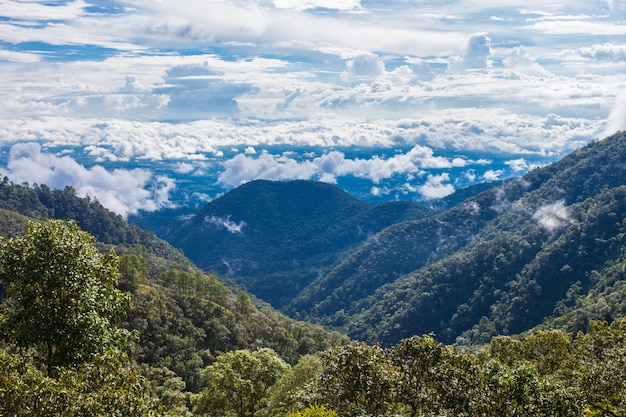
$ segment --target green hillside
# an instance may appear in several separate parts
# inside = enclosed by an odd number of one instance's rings
[[[485,343],[494,335],[522,333],[550,318],[582,308],[581,298],[608,290],[606,274],[620,266],[625,211],[622,186],[626,186],[626,134],[620,133],[600,141],[595,141],[551,165],[533,170],[520,179],[466,189],[431,205],[432,209],[408,202],[371,205],[359,201],[329,185],[302,181],[279,183],[256,181],[245,185],[208,204],[191,219],[171,225],[167,238],[205,269],[232,276],[248,290],[293,317],[340,328],[356,339],[391,344],[411,335],[433,333],[443,342],[468,344]],[[216,219],[228,219],[237,231],[218,225]],[[588,313],[588,319],[604,317]]]
[[[232,229],[210,250],[262,261],[262,281],[280,287],[279,277],[289,274],[289,257],[294,280],[305,288],[283,306],[295,316],[335,325],[372,344],[354,342],[324,327],[287,318],[257,298],[197,268],[176,248],[104,209],[97,201],[76,197],[72,189],[51,190],[45,186],[15,185],[5,178],[0,190],[0,415],[135,416],[277,416],[281,417],[434,416],[618,416],[626,413],[626,276],[626,134],[619,134],[580,149],[558,163],[531,172],[522,178],[482,190],[480,186],[439,203],[437,211],[401,201],[369,206],[327,185],[307,182],[283,183],[255,182],[207,206],[190,221],[172,226],[171,234],[197,233],[194,239],[213,238],[219,227]],[[298,262],[319,267],[319,273],[304,287]],[[237,228],[255,239],[230,240]]]
[[[133,306],[121,326],[137,334],[129,352],[132,360],[140,366],[143,374],[158,391],[172,384],[177,387],[171,395],[180,395],[179,401],[185,408],[191,392],[198,391],[202,385],[202,372],[220,353],[241,349],[272,348],[286,363],[295,363],[303,355],[310,354],[347,341],[346,337],[322,327],[290,319],[235,287],[224,284],[216,275],[202,273],[179,251],[150,233],[128,224],[120,217],[103,208],[97,201],[77,197],[71,189],[51,191],[48,187],[12,184],[7,178],[0,186],[0,237],[14,237],[23,234],[28,221],[57,218],[65,220],[74,219],[80,227],[98,238],[95,244],[102,250],[113,249],[119,257],[120,288],[131,297]],[[0,301],[3,292],[0,284]]]
[[[312,284],[295,300],[291,311],[303,311],[313,320],[345,327],[350,335],[358,339],[389,344],[414,334],[433,333],[444,342],[485,343],[494,335],[519,333],[538,325],[546,318],[561,314],[573,303],[608,283],[604,272],[621,266],[625,231],[626,137],[623,133],[588,145],[550,166],[534,170],[524,177],[470,198],[451,209],[429,218],[391,226],[351,253],[328,274]],[[589,318],[606,318],[590,314]]]
[[[202,269],[231,277],[244,285],[252,293],[278,308],[282,307],[339,258],[342,252],[364,241],[373,234],[398,221],[417,218],[430,214],[429,209],[407,202],[392,202],[380,205],[371,205],[355,198],[331,185],[307,181],[278,182],[252,181],[209,203],[190,218],[172,224],[163,237],[180,249]]]

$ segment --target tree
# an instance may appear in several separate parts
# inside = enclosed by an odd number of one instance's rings
[[[398,401],[411,407],[411,416],[423,415],[448,415],[463,416],[472,415],[471,404],[471,397],[477,395],[476,385],[478,370],[470,354],[438,342],[431,336],[419,337],[415,336],[403,340],[392,349],[393,358],[399,370],[400,377]]]
[[[129,298],[116,288],[119,276],[117,258],[113,252],[102,253],[95,247],[95,238],[80,229],[74,221],[49,220],[42,222],[29,222],[24,235],[10,239],[0,238],[0,281],[5,287],[0,313],[0,327],[6,339],[20,348],[43,347],[46,367],[50,376],[55,367],[84,363],[94,356],[120,344],[128,333],[113,326],[114,321],[121,318],[129,304]]]
[[[579,334],[576,341],[577,347],[575,354],[581,366],[578,372],[577,380],[580,391],[584,393],[588,411],[593,416],[626,416],[626,318],[621,318],[616,320],[610,325],[604,322],[590,321],[590,331],[586,334]]]
[[[45,376],[33,363],[28,355],[10,354],[0,350],[0,416],[52,416],[81,417],[114,416],[139,417],[152,417],[169,415],[162,411],[155,399],[147,397],[143,378],[137,369],[130,364],[127,356],[122,352],[112,350],[93,356],[92,361],[60,369],[56,377]]]
[[[286,415],[289,411],[296,410],[303,410],[318,403],[321,399],[319,392],[319,381],[322,371],[324,370],[321,357],[317,355],[308,354],[301,357],[297,364],[288,369],[270,390],[268,406],[264,414],[269,416],[280,415]]]
[[[398,369],[392,362],[392,358],[388,351],[378,346],[371,347],[363,343],[357,342],[349,345],[332,348],[324,352],[322,357],[325,368],[321,376],[320,386],[324,403],[343,416],[354,416],[371,415],[380,416],[389,415],[394,412],[398,383]]]
[[[249,417],[265,406],[269,390],[289,367],[272,349],[264,348],[257,351],[239,350],[226,353],[219,356],[216,361],[205,369],[205,375],[207,382],[207,386],[195,399],[195,407],[194,412],[200,415]]]

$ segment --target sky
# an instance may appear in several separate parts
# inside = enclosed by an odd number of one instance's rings
[[[426,201],[443,197],[464,186],[521,175],[534,167],[552,162],[584,144],[626,129],[626,0],[497,1],[347,0],[75,0],[0,0],[0,172],[16,183],[46,184],[54,188],[74,187],[80,195],[89,195],[123,216],[209,201],[246,181],[308,179],[333,183],[366,200],[404,199]]]

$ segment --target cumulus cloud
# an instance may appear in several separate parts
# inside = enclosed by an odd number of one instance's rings
[[[529,165],[524,158],[518,158],[520,159],[510,160],[505,162],[505,164],[509,166],[514,172],[523,172],[528,170],[529,166]]]
[[[464,52],[463,56],[451,56],[448,61],[448,70],[453,73],[460,72],[470,69],[486,69],[491,67],[492,63],[490,59],[492,53],[490,37],[484,33],[477,33],[469,36]]]
[[[341,78],[346,82],[359,82],[373,79],[385,73],[385,64],[376,54],[362,54],[351,59],[346,62],[346,71],[343,72]]]
[[[255,179],[285,180],[296,179],[314,179],[332,183],[336,182],[337,177],[351,176],[368,179],[377,185],[381,180],[390,178],[396,175],[411,175],[420,174],[426,169],[460,168],[473,163],[482,163],[460,158],[448,158],[435,156],[432,149],[424,146],[417,145],[405,153],[400,153],[384,159],[374,154],[371,158],[347,158],[343,152],[337,151],[331,151],[315,158],[299,161],[287,154],[273,155],[267,152],[263,152],[258,156],[239,154],[224,162],[224,170],[220,175],[218,180],[222,185],[233,187]],[[432,187],[442,188],[442,184],[434,184],[441,177],[437,176],[432,179]]]
[[[532,218],[536,221],[545,229],[549,232],[553,232],[564,226],[564,225],[570,221],[570,215],[568,209],[564,204],[564,200],[560,200],[554,203],[544,205],[538,208],[532,216]]]
[[[236,223],[230,220],[230,215],[224,218],[217,216],[207,216],[203,219],[206,224],[210,224],[215,226],[219,229],[224,229],[233,234],[241,234],[243,229],[247,224],[243,221]]]
[[[514,48],[510,51],[509,55],[503,58],[503,64],[509,68],[523,73],[543,75],[549,75],[548,71],[538,64],[536,57],[532,56],[527,47],[519,46]]]
[[[110,172],[98,165],[87,168],[68,156],[57,156],[53,154],[42,152],[40,144],[35,143],[24,143],[14,145],[10,150],[6,173],[12,181],[46,185],[54,189],[62,189],[71,185],[79,196],[89,196],[98,200],[103,206],[125,217],[141,210],[149,212],[170,206],[169,194],[175,187],[174,180],[165,176],[156,176],[151,171],[143,169],[116,169]]]
[[[431,199],[442,198],[454,193],[455,190],[453,185],[449,183],[450,177],[448,173],[444,173],[439,175],[429,175],[425,184],[417,187],[417,190],[427,199]]]
[[[577,53],[583,57],[598,60],[604,60],[617,62],[626,61],[626,44],[616,44],[606,43],[604,44],[598,44],[589,46],[581,47],[576,50],[572,51],[572,53]]]

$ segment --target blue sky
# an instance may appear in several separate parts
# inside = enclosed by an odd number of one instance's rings
[[[93,196],[122,215],[181,204],[184,185],[194,184],[194,198],[204,202],[243,182],[255,179],[314,179],[338,184],[362,197],[424,200],[440,197],[473,183],[520,175],[532,167],[550,162],[586,143],[626,128],[626,0],[507,1],[335,0],[134,0],[22,1],[0,0],[0,172],[16,182],[45,183],[55,187],[74,186],[80,194]]]

